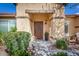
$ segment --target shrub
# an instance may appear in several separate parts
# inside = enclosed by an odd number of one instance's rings
[[[55,54],[51,54],[51,56],[67,56],[68,54],[64,52],[58,52]]]
[[[45,32],[45,40],[48,41],[49,37],[49,33],[47,32]]]
[[[5,42],[5,44],[8,50],[9,55],[20,56],[26,56],[31,55],[28,51],[27,49],[29,45],[30,38],[30,34],[27,32],[11,32],[4,34],[3,38]]]
[[[3,33],[4,32],[0,32],[0,45],[2,45],[3,41],[2,39]]]
[[[17,30],[16,25],[15,27],[11,27],[10,33],[11,32],[16,32]]]
[[[0,32],[0,40],[2,36],[2,32]]]
[[[56,41],[56,47],[60,49],[67,49],[68,46],[67,45],[66,41],[64,39],[60,39]]]

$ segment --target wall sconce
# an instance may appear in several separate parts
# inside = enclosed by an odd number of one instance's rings
[[[45,24],[47,24],[47,20],[45,20]]]

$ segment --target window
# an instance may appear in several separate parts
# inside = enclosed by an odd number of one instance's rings
[[[16,20],[14,19],[0,19],[0,32],[9,32],[11,28],[12,27],[16,26]]]
[[[69,24],[65,23],[65,33],[68,33],[68,25]]]
[[[69,22],[70,21],[65,21],[64,27],[65,25],[65,30],[64,30],[67,37],[69,34],[68,30]]]
[[[0,20],[0,32],[8,32],[8,20]]]

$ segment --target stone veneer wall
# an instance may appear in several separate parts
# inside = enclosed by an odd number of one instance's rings
[[[52,21],[53,25],[52,34],[54,38],[63,38],[65,36],[64,29],[64,23],[65,19],[64,10],[64,6],[62,4],[62,6],[59,4],[58,3],[55,7],[55,12],[54,12]]]

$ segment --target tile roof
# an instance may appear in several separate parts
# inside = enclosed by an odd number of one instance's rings
[[[16,14],[10,13],[0,13],[0,18],[15,18]]]

